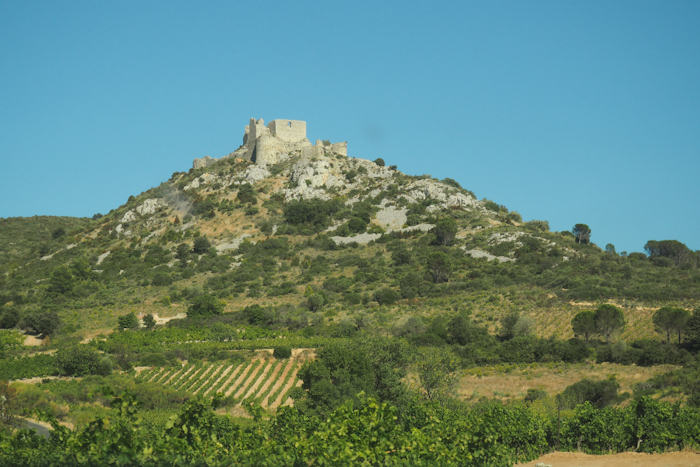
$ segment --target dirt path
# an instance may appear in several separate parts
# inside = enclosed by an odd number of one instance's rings
[[[234,395],[236,399],[240,398],[245,392],[248,388],[258,376],[260,374],[261,370],[265,364],[265,362],[261,360],[259,364],[253,369],[245,381]]]
[[[208,374],[205,378],[206,378],[203,383],[199,385],[199,387],[192,393],[195,395],[201,390],[208,386],[210,387],[212,378],[218,378],[222,368],[223,368],[223,365],[212,365],[213,369],[215,366],[215,369]]]
[[[684,451],[655,454],[634,453],[632,452],[608,455],[591,455],[575,452],[556,452],[545,455],[536,460],[522,464],[516,464],[516,467],[534,467],[539,463],[553,467],[618,467],[622,466],[629,467],[700,467],[700,454]]]
[[[298,382],[297,377],[298,370],[300,369],[300,366],[295,366],[295,367],[289,380],[282,390],[279,394],[275,401],[269,406],[272,408],[276,408],[282,405],[282,398],[286,396],[288,391]]]
[[[273,365],[273,361],[268,361],[268,362],[264,369],[254,383],[245,394],[244,399],[250,396],[255,393],[262,382],[266,377]]]
[[[276,360],[274,368],[270,376],[265,383],[260,389],[258,393],[259,394],[264,396],[263,400],[267,399],[269,389],[272,384],[276,379],[278,374],[283,366],[283,362]]]
[[[230,396],[232,392],[236,389],[247,376],[249,372],[253,369],[253,361],[251,361],[240,375],[226,392],[225,395],[226,397]]]
[[[222,379],[226,377],[230,372],[233,368],[233,367],[234,366],[230,365],[221,373],[211,385],[207,388],[203,394],[203,395],[207,395],[210,391],[220,383]]]
[[[289,359],[286,364],[282,373],[279,377],[270,391],[268,396],[264,399],[261,405],[263,408],[267,408],[270,405],[269,396],[275,394],[280,385],[282,385],[287,375],[291,370],[294,366],[294,360]]]
[[[242,363],[238,365],[226,380],[221,386],[218,390],[218,392],[222,392],[226,391],[231,383],[238,375],[241,370],[245,364],[246,363]]]

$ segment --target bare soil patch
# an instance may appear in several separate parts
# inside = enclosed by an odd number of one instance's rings
[[[546,366],[519,366],[505,365],[493,367],[482,367],[474,370],[477,374],[467,374],[461,378],[458,389],[458,395],[463,399],[477,398],[483,396],[505,400],[522,398],[526,395],[528,389],[536,389],[545,390],[548,394],[552,395],[562,392],[568,386],[585,378],[597,380],[603,380],[614,374],[620,384],[620,391],[631,393],[635,384],[645,381],[656,375],[671,371],[679,367],[671,365],[662,365],[651,367],[640,367],[633,365],[604,364],[579,364],[569,365],[563,364],[550,367]]]
[[[556,467],[617,467],[621,466],[634,467],[687,467],[700,466],[700,453],[682,451],[654,454],[637,453],[631,452],[606,455],[592,455],[575,452],[556,452],[548,454],[530,462],[516,465],[518,467],[534,467],[539,463]]]

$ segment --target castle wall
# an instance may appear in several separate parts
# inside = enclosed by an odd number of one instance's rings
[[[306,138],[306,122],[301,121],[277,119],[270,122],[268,126],[273,136],[277,137],[283,141],[290,142],[295,142],[300,141]]]
[[[286,154],[299,150],[303,156],[309,158],[329,156],[335,154],[347,156],[347,143],[343,142],[324,145],[321,140],[316,140],[316,145],[312,145],[306,137],[306,122],[280,119],[271,121],[266,128],[263,119],[252,119],[246,127],[242,146],[224,158],[237,157],[263,165],[272,164],[278,162],[280,154]],[[211,165],[218,160],[208,156],[194,160],[193,165],[195,169]]]

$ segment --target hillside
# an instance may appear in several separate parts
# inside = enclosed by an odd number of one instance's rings
[[[2,241],[0,298],[27,311],[56,307],[69,331],[112,328],[116,316],[130,311],[168,316],[183,312],[183,301],[204,290],[226,301],[226,310],[237,310],[253,304],[278,308],[271,320],[295,320],[296,325],[307,325],[321,310],[326,320],[364,319],[386,328],[399,325],[411,316],[463,310],[496,332],[500,318],[515,310],[533,319],[541,336],[571,337],[570,320],[578,311],[609,300],[622,308],[629,323],[622,338],[654,336],[650,313],[664,303],[693,308],[700,295],[698,268],[677,266],[638,254],[625,256],[603,251],[593,244],[578,243],[571,232],[550,232],[546,221],[523,222],[519,214],[489,200],[480,200],[454,180],[402,174],[396,167],[338,154],[345,148],[318,141],[316,146],[288,144],[257,163],[236,156],[246,156],[246,145],[222,160],[206,159],[203,167],[172,175],[171,179],[95,220],[44,218],[2,220]]]
[[[395,462],[394,453],[407,464],[440,462],[449,465],[508,465],[556,448],[600,453],[640,449],[651,452],[699,446],[697,350],[700,346],[700,274],[697,254],[675,240],[648,241],[645,253],[621,254],[590,242],[591,230],[579,223],[569,232],[552,232],[544,219],[524,222],[519,214],[493,201],[481,199],[454,180],[408,175],[378,158],[373,161],[348,156],[346,143],[308,142],[305,122],[251,120],[240,148],[218,160],[207,157],[105,215],[87,219],[41,217],[0,220],[0,392],[5,418],[0,418],[0,446],[12,465],[19,454],[68,462],[79,443],[84,452],[107,443],[124,459],[199,458],[211,452],[197,444],[199,439],[215,439],[214,456],[225,464],[236,453],[242,463],[294,464],[291,454],[303,446],[303,463],[334,451],[332,466],[357,461],[356,440],[370,440],[365,455],[383,463]],[[63,448],[36,443],[26,450],[5,430],[14,415],[33,416],[37,411],[77,427],[65,432]],[[353,434],[366,425],[388,433],[383,437]],[[97,427],[111,427],[100,441],[85,441]],[[138,448],[125,454],[121,426]],[[97,465],[113,454],[110,450],[88,453]],[[334,442],[350,443],[335,451],[325,449]],[[639,427],[653,426],[658,438]],[[601,436],[596,427],[615,427]],[[187,435],[194,428],[206,438]]]

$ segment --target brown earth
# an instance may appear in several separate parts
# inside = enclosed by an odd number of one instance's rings
[[[556,452],[544,455],[538,459],[522,464],[516,464],[516,467],[534,467],[539,463],[553,467],[617,467],[621,466],[638,467],[700,467],[700,454],[693,452],[683,451],[654,454],[650,454],[629,452],[609,455],[592,455],[575,452]]]

